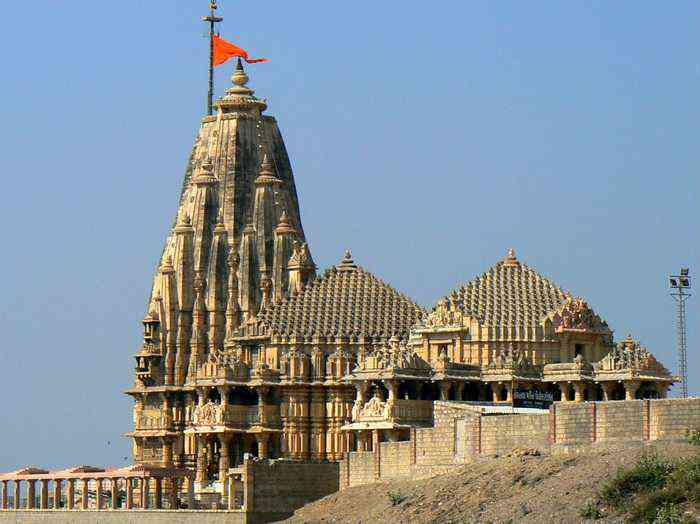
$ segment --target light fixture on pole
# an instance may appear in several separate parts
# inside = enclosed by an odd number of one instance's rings
[[[669,279],[670,295],[676,299],[678,305],[677,322],[678,352],[678,373],[681,378],[681,397],[688,398],[687,370],[686,320],[685,303],[692,294],[688,291],[691,287],[691,279],[689,275],[689,268],[681,268],[679,275],[670,275]]]

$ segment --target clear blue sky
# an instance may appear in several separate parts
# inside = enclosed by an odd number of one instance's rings
[[[295,170],[305,228],[318,266],[333,265],[350,246],[356,261],[427,306],[496,262],[513,246],[523,260],[590,303],[623,338],[630,332],[675,370],[674,302],[667,294],[665,275],[685,264],[698,272],[700,71],[700,9],[697,2],[581,1],[292,2],[223,0],[223,35],[273,61],[250,67],[252,83],[279,121]],[[102,465],[122,464],[130,443],[119,435],[131,428],[132,401],[120,392],[130,386],[152,274],[176,208],[183,169],[205,104],[207,44],[199,17],[206,12],[207,0],[154,0],[106,2],[36,0],[30,3],[5,2],[0,27],[4,74],[0,87],[3,199],[0,215],[7,236],[0,264],[0,376],[3,398],[0,414],[0,471],[30,463],[52,467],[83,463]],[[700,390],[698,346],[699,295],[689,301],[691,390]],[[223,88],[230,70],[218,72],[218,88]]]

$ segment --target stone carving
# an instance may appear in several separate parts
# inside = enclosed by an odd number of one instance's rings
[[[577,298],[569,297],[561,308],[560,315],[560,322],[557,331],[567,330],[605,332],[609,331],[608,325],[590,308],[586,301],[581,298]]]
[[[210,400],[203,405],[195,408],[193,416],[193,422],[197,425],[213,425],[221,423],[223,419],[222,407]]]
[[[461,310],[456,292],[453,292],[449,300],[446,298],[441,299],[436,305],[433,311],[426,317],[425,324],[426,327],[442,327],[461,326],[465,325],[467,316]]]
[[[414,349],[406,346],[398,342],[398,339],[392,339],[392,343],[387,346],[382,345],[375,348],[361,360],[358,363],[356,369],[361,370],[371,370],[375,369],[380,370],[398,369],[413,370],[430,370],[430,365],[418,355]]]
[[[528,370],[534,368],[530,360],[525,353],[525,352],[510,345],[507,348],[499,350],[494,361],[488,366],[492,368]]]
[[[388,410],[388,403],[382,400],[378,391],[377,391],[373,397],[362,407],[359,413],[359,419],[368,418],[386,418]]]
[[[607,355],[599,362],[595,366],[596,370],[606,371],[627,370],[645,371],[660,376],[671,377],[670,372],[645,348],[641,346],[639,342],[628,336],[625,340],[615,345]]]

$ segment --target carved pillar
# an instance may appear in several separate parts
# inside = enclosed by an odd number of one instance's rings
[[[13,500],[13,505],[16,510],[20,509],[20,498],[21,481],[15,480],[13,482],[14,484],[13,489],[14,487]]]
[[[574,402],[583,402],[584,398],[584,396],[585,384],[579,381],[578,381],[573,384],[575,392]]]
[[[57,479],[53,481],[53,491],[52,495],[53,499],[53,509],[61,509],[62,487],[62,480]]]
[[[255,435],[258,445],[258,458],[263,459],[268,458],[269,452],[269,434],[265,433],[259,433]]]
[[[218,435],[220,445],[219,462],[219,481],[225,486],[227,476],[230,463],[229,446],[232,435],[223,433]]]
[[[310,393],[309,425],[310,429],[309,441],[310,447],[309,452],[311,459],[320,460],[325,458],[326,448],[325,421],[325,392],[324,388],[318,387],[314,387]]]
[[[119,508],[119,501],[118,478],[110,478],[111,500],[111,510],[115,510]]]
[[[133,509],[134,505],[133,496],[133,478],[125,478],[126,496],[126,509]]]
[[[162,443],[162,461],[163,467],[168,468],[172,467],[173,463],[173,443],[171,437],[163,437],[161,441]]]
[[[101,478],[97,478],[96,480],[95,478],[96,504],[96,509],[98,510],[102,509],[102,480]]]
[[[140,485],[141,505],[141,509],[145,510],[149,508],[149,501],[150,481],[150,477],[145,477],[140,479]]]
[[[265,400],[267,395],[269,391],[269,387],[265,386],[256,387],[256,391],[258,396],[258,414],[261,426],[267,426],[268,422],[267,417]]]
[[[81,479],[82,488],[81,499],[81,509],[88,509],[89,505],[89,479]]]
[[[26,507],[29,509],[35,509],[35,500],[36,496],[35,491],[35,480],[27,480],[27,494]]]
[[[67,482],[67,499],[66,503],[67,509],[72,510],[75,508],[75,479],[69,479],[65,482]]]
[[[635,400],[636,396],[635,396],[640,384],[638,381],[625,381],[624,384],[626,396],[626,400]]]
[[[440,400],[445,401],[449,400],[449,394],[452,383],[448,381],[441,381],[439,385],[440,389]]]
[[[201,483],[206,483],[206,443],[204,435],[196,435],[197,459],[195,481]]]
[[[227,506],[229,510],[235,510],[235,477],[231,475],[228,479],[227,488]]]
[[[48,479],[40,479],[40,509],[48,509]]]
[[[608,382],[601,382],[600,384],[603,391],[603,399],[604,401],[608,401],[613,400],[612,397],[614,389],[614,383]]]
[[[506,402],[508,403],[512,403],[513,401],[513,397],[514,383],[510,382],[503,385],[506,391]]]
[[[178,498],[177,500],[178,495],[179,479],[174,477],[170,479],[170,488],[168,492],[169,503],[170,509],[178,509]]]
[[[0,484],[0,488],[1,492],[0,497],[0,509],[8,509],[8,481],[4,479]]]

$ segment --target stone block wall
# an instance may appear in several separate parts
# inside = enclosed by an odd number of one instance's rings
[[[480,454],[500,454],[516,448],[534,448],[541,449],[549,447],[549,414],[509,414],[487,415],[481,416],[480,439]]]
[[[256,521],[266,521],[283,518],[290,515],[297,509],[308,503],[335,492],[339,490],[340,470],[338,462],[297,462],[276,460],[274,461],[256,461],[246,462],[246,488],[249,498],[247,510]]]
[[[374,452],[350,452],[341,465],[341,487],[375,482],[382,479],[417,478],[439,474],[459,464],[466,464],[479,455],[503,454],[515,448],[536,448],[544,452],[565,453],[587,450],[593,446],[642,443],[655,440],[685,440],[690,429],[700,431],[700,398],[572,403],[574,402],[556,402],[548,412],[520,413],[495,412],[479,405],[454,402],[436,402],[434,428],[414,428],[409,442],[384,442]]]
[[[649,430],[650,439],[654,440],[671,439],[685,439],[689,429],[700,431],[700,398],[691,398],[687,399],[657,400],[650,401],[649,412]]]

